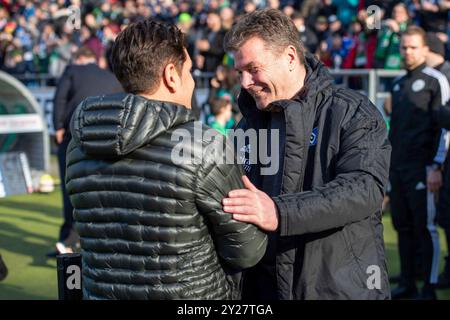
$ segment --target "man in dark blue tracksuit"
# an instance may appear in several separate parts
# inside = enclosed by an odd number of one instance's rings
[[[406,75],[394,81],[392,91],[392,106],[391,129],[389,137],[392,147],[390,178],[391,186],[391,203],[393,224],[398,234],[399,249],[401,269],[401,279],[399,287],[392,291],[392,299],[416,297],[417,291],[414,279],[414,256],[420,245],[425,280],[419,299],[435,299],[435,285],[438,279],[439,241],[436,225],[436,212],[434,195],[427,187],[427,170],[431,170],[433,166],[433,160],[437,150],[441,133],[440,125],[443,125],[441,114],[442,108],[449,96],[448,82],[442,74],[434,69],[427,67],[425,62],[428,51],[424,31],[417,27],[409,27],[402,37],[401,50],[407,72]]]

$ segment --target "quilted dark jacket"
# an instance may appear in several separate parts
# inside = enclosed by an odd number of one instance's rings
[[[270,234],[267,253],[257,266],[246,271],[243,296],[276,299],[389,299],[390,291],[385,256],[381,207],[384,192],[388,179],[390,153],[391,149],[387,136],[387,130],[381,115],[366,97],[354,91],[334,86],[330,75],[325,66],[308,53],[306,59],[307,75],[304,88],[291,100],[280,100],[273,103],[273,109],[280,112],[262,112],[258,110],[252,97],[245,91],[241,92],[239,104],[244,117],[239,126],[243,129],[267,128],[273,130],[280,130],[279,161],[280,167],[276,175],[261,176],[259,165],[252,165],[247,173],[251,181],[260,189],[272,196],[278,208],[280,221],[278,233]]]
[[[225,147],[223,139],[206,140],[193,129],[202,125],[194,122],[191,111],[176,104],[149,100],[139,96],[123,94],[88,98],[76,110],[72,119],[71,128],[73,138],[68,148],[66,184],[74,210],[76,228],[80,235],[83,261],[83,283],[84,297],[90,299],[239,299],[240,271],[256,264],[265,252],[267,236],[254,226],[233,220],[231,215],[223,212],[221,202],[230,190],[243,187],[241,180],[242,170],[238,165],[221,164],[216,153],[211,152],[211,147]],[[180,150],[180,145],[190,150],[194,160],[176,165],[172,160],[172,153]],[[179,129],[182,139],[171,139],[173,131]]]

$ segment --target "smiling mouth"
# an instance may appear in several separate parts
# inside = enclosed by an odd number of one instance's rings
[[[251,92],[252,96],[258,97],[256,96],[261,96],[261,94],[266,92],[265,88],[262,88],[262,89],[255,91],[257,90],[252,90]]]

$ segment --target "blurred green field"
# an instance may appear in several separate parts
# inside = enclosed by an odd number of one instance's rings
[[[0,251],[9,269],[9,275],[0,285],[0,299],[57,299],[56,259],[47,259],[45,254],[52,249],[56,241],[62,219],[61,214],[61,196],[59,190],[49,194],[36,194],[17,196],[0,199]],[[385,235],[389,274],[399,274],[399,263],[397,254],[396,235],[392,227],[390,216],[384,215]],[[438,290],[438,298],[443,299],[450,299],[450,289],[446,290]],[[441,247],[442,253],[441,258],[441,270],[443,266],[443,258],[447,247]],[[442,230],[440,230],[441,244],[445,244]]]

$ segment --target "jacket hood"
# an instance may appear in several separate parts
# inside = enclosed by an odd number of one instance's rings
[[[118,157],[128,154],[149,143],[163,133],[172,128],[195,119],[191,111],[183,106],[174,103],[152,100],[132,94],[115,94],[87,98],[76,109],[71,121],[71,132],[74,142],[88,155],[96,157]]]
[[[273,105],[284,109],[293,102],[300,102],[303,104],[315,105],[315,102],[309,103],[311,100],[315,100],[320,92],[331,86],[333,82],[333,78],[325,65],[314,57],[311,53],[307,52],[305,55],[305,60],[306,74],[305,83],[302,89],[291,99],[280,100],[272,102]],[[265,112],[258,109],[252,96],[244,89],[242,89],[238,98],[240,110],[245,118],[249,118],[259,113]],[[269,106],[268,111],[273,109]]]

